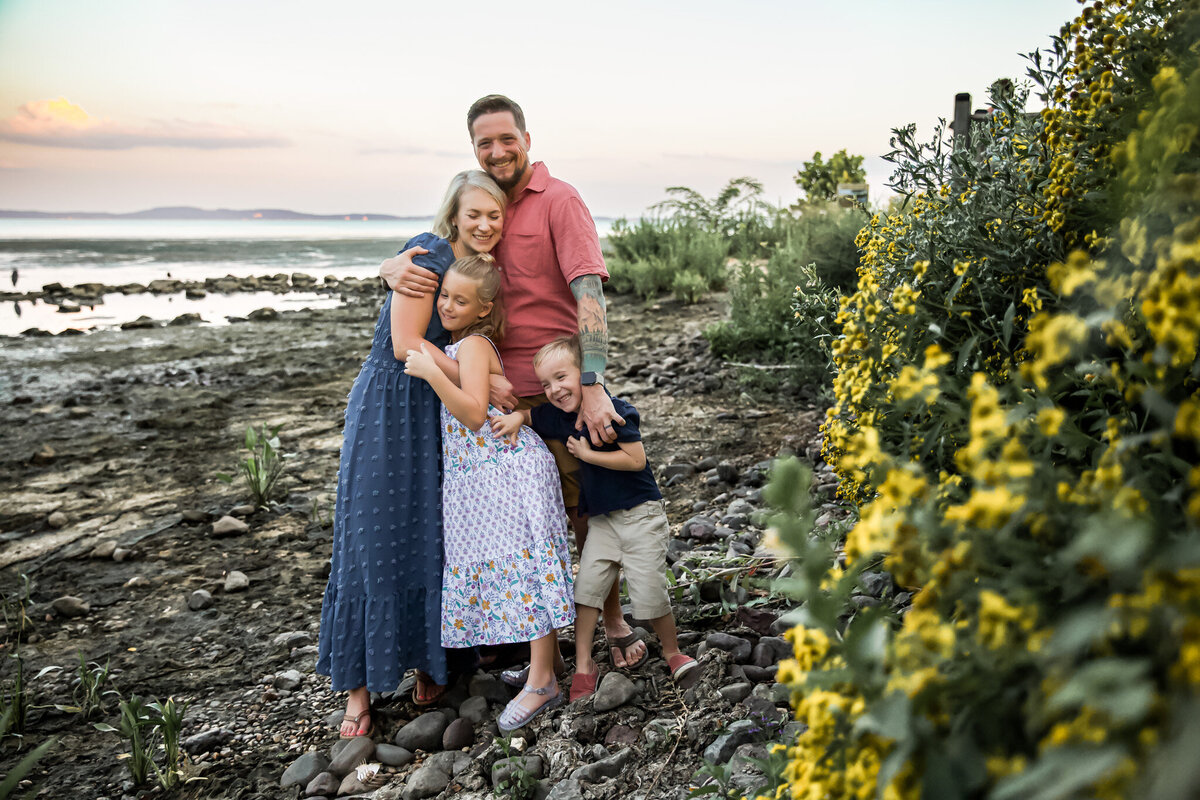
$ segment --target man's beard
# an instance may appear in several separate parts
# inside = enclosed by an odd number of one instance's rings
[[[503,191],[507,192],[519,184],[529,167],[527,159],[525,164],[518,169],[514,171],[512,177],[504,180],[492,176],[498,185]]]

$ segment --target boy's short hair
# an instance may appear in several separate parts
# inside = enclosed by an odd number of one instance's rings
[[[577,335],[565,336],[555,339],[538,350],[533,359],[533,365],[535,369],[546,359],[554,355],[565,354],[570,358],[572,364],[577,368],[581,368],[582,358],[579,336]]]

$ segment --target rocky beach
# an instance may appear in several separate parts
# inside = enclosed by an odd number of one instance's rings
[[[7,337],[0,369],[0,418],[5,434],[0,473],[0,583],[7,601],[2,681],[11,685],[20,655],[29,706],[23,740],[0,753],[0,772],[8,772],[30,748],[54,736],[57,743],[25,779],[39,797],[124,799],[161,796],[250,799],[351,796],[386,798],[458,797],[683,798],[703,784],[749,788],[762,782],[756,763],[792,726],[786,689],[774,684],[775,664],[790,653],[781,618],[791,605],[770,583],[788,564],[765,540],[762,493],[772,458],[793,453],[814,466],[813,499],[821,526],[836,524],[848,512],[834,501],[835,478],[818,457],[823,411],[795,387],[770,395],[744,393],[736,369],[711,356],[701,332],[725,313],[721,294],[694,305],[609,297],[611,387],[641,409],[646,448],[667,500],[681,644],[703,664],[703,679],[683,693],[672,684],[651,633],[649,662],[628,673],[611,670],[601,636],[596,651],[605,675],[596,696],[539,716],[509,742],[497,741],[496,717],[512,692],[499,678],[502,661],[465,676],[430,710],[410,700],[411,680],[375,700],[375,736],[339,742],[335,727],[345,703],[314,670],[319,611],[332,539],[331,515],[346,394],[368,348],[380,296],[375,281],[321,283],[303,286],[341,299],[337,308],[258,312],[219,327],[158,320],[77,335]],[[108,686],[121,696],[187,702],[182,733],[187,783],[170,791],[131,784],[124,759],[127,742],[92,723],[118,724],[118,697],[108,696],[90,720],[75,708],[80,660],[111,669]],[[245,430],[265,424],[278,430],[285,464],[278,501],[267,509],[251,505],[240,481],[221,482],[218,473],[235,471]],[[292,289],[285,277],[255,279],[252,286],[163,286],[164,292]],[[47,289],[43,295],[76,302],[103,295],[106,287]],[[893,587],[883,577],[865,588],[863,605],[887,600]],[[14,614],[23,602],[30,622],[22,632]]]

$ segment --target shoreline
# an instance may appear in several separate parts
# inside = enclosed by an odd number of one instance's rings
[[[32,576],[33,628],[23,647],[33,705],[27,735],[30,746],[54,734],[60,749],[30,776],[55,796],[141,797],[125,787],[124,742],[53,706],[70,699],[69,681],[80,657],[112,666],[121,695],[190,701],[183,737],[199,737],[190,748],[190,773],[206,779],[183,796],[234,796],[249,800],[294,799],[297,790],[279,786],[283,772],[308,750],[326,751],[338,738],[323,720],[345,704],[312,669],[320,603],[330,546],[329,508],[334,495],[346,393],[368,350],[378,305],[361,302],[231,326],[98,331],[88,336],[10,339],[0,370],[0,421],[11,434],[0,459],[0,536],[5,543],[0,580],[17,587],[19,572]],[[700,331],[725,313],[721,297],[690,306],[615,296],[609,304],[614,391],[632,400],[643,413],[646,448],[661,483],[673,532],[671,561],[718,565],[765,547],[750,512],[760,510],[766,460],[784,450],[813,453],[821,411],[741,394],[733,370],[709,356]],[[565,759],[548,770],[548,779],[564,780],[591,760],[579,742],[628,749],[629,773],[604,784],[614,790],[643,775],[662,773],[663,786],[684,786],[722,727],[757,712],[786,716],[786,697],[775,693],[771,656],[759,668],[731,650],[775,641],[767,626],[783,609],[764,592],[748,617],[721,618],[722,602],[746,602],[746,587],[729,599],[717,579],[682,597],[678,611],[685,649],[701,658],[708,672],[685,705],[655,658],[637,676],[639,700],[607,712],[577,703],[539,719],[531,745],[544,754],[561,747]],[[248,509],[240,482],[228,487],[214,476],[234,469],[246,426],[279,425],[286,468],[279,505],[271,511]],[[485,719],[473,725],[469,764],[443,796],[490,797],[488,769],[499,756],[490,732],[503,690],[496,675],[479,672],[461,687],[454,703],[465,700],[469,687],[495,686]],[[381,699],[378,725],[386,740],[420,714],[400,693]],[[647,739],[663,726],[690,731],[673,759]],[[244,533],[217,533],[214,523],[229,514],[247,525]],[[413,781],[410,768],[389,768],[392,781]],[[198,591],[209,595],[208,606],[189,606]],[[248,588],[228,581],[234,572],[247,576]],[[46,666],[65,668],[33,679]],[[100,719],[113,722],[115,702]]]

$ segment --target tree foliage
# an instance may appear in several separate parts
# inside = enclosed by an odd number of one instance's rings
[[[820,152],[815,152],[811,160],[805,162],[794,178],[795,183],[800,187],[809,202],[832,199],[836,196],[838,183],[865,183],[866,173],[862,166],[864,157],[860,155],[850,155],[843,149],[832,155],[828,161],[824,161]]]

